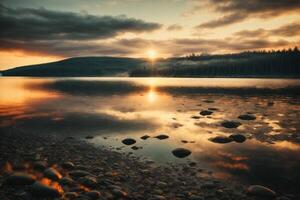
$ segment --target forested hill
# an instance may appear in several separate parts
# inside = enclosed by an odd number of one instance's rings
[[[72,58],[50,63],[27,66],[6,70],[1,72],[3,76],[56,76],[60,77],[69,76],[103,76],[121,76],[144,77],[156,76],[167,77],[259,77],[296,78],[300,78],[300,51],[295,47],[294,49],[275,51],[251,51],[233,54],[213,55],[189,55],[184,57],[180,57],[165,59],[161,59],[151,63],[144,59],[113,57],[82,57]]]
[[[194,55],[194,54],[184,57],[170,59],[165,61],[165,63],[160,63],[160,67],[150,66],[133,70],[130,74],[132,76],[156,76],[179,77],[291,77],[300,78],[300,52],[296,46],[294,49],[275,51],[251,51],[234,54],[214,55]]]

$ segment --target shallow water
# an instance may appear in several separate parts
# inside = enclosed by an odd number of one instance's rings
[[[104,146],[116,151],[129,152],[161,164],[197,162],[197,166],[202,169],[201,175],[212,174],[217,177],[247,184],[262,184],[280,192],[299,194],[296,187],[300,179],[300,81],[284,79],[239,79],[143,78],[28,78],[0,77],[0,125],[3,130],[13,127],[24,132],[33,131],[41,134],[46,133],[68,136],[73,136],[83,139],[88,135],[96,136],[92,139],[87,141],[98,146]],[[248,137],[244,143],[234,143],[220,144],[211,142],[209,138],[219,135],[224,135],[228,136],[234,133],[241,133]],[[192,151],[191,155],[186,158],[180,159],[173,156],[170,151],[179,147],[183,147]],[[121,140],[128,137],[138,140],[135,145],[144,148],[137,150],[133,150],[128,146],[122,145]],[[239,121],[242,125],[235,129],[228,129],[221,126],[223,120],[232,120]],[[143,140],[139,138],[144,135],[155,136],[159,134],[166,134],[171,138],[164,140],[154,138]],[[249,112],[256,116],[256,120],[250,121],[239,120],[238,116]],[[198,113],[209,108],[218,108],[209,116],[202,116]],[[190,143],[182,143],[185,139]],[[191,118],[198,115],[199,119]]]

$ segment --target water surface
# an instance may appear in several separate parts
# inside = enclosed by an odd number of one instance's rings
[[[122,152],[131,152],[135,155],[152,160],[160,164],[176,164],[196,162],[198,167],[202,169],[201,175],[210,174],[217,177],[247,184],[262,184],[280,192],[299,194],[296,187],[300,179],[300,89],[300,81],[284,79],[241,79],[143,78],[28,78],[0,77],[0,125],[3,130],[7,130],[12,127],[16,130],[29,131],[33,131],[42,134],[56,134],[60,136],[73,136],[83,139],[87,136],[96,136],[87,142]],[[212,142],[208,139],[218,135],[229,135],[234,133],[240,133],[248,137],[245,143],[238,143],[218,144]],[[176,158],[171,153],[172,149],[183,147],[192,151],[191,156],[183,159]],[[138,140],[135,145],[144,148],[137,150],[133,150],[128,146],[122,145],[121,140],[128,137]],[[238,121],[243,124],[235,129],[227,129],[220,125],[225,120],[233,120]],[[153,137],[159,134],[166,134],[171,138],[164,140],[151,138],[141,141],[140,136],[147,135]],[[238,119],[238,115],[250,113],[256,116],[256,120],[246,121]],[[217,109],[209,116],[202,116],[198,113],[209,108]],[[183,144],[182,139],[189,142]]]

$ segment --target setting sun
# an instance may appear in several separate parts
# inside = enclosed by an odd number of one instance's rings
[[[153,49],[149,49],[146,54],[147,54],[148,59],[152,60],[152,61],[156,59],[157,59],[157,55],[158,55],[157,51]]]

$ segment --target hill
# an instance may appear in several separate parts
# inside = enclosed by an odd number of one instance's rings
[[[55,62],[33,65],[18,67],[9,70],[5,70],[1,72],[3,76],[39,76],[43,77],[52,76],[56,77],[65,76],[75,77],[76,76],[122,76],[127,75],[128,77],[128,72],[144,65],[145,61],[140,59],[117,57],[75,57]]]

